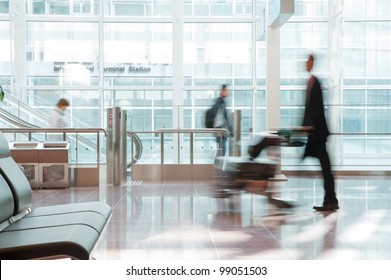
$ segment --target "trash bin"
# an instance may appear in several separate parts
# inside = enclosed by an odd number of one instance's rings
[[[68,158],[69,142],[44,142],[39,149],[38,157],[39,167],[39,176],[38,181],[39,187],[46,188],[62,188],[69,187],[70,183],[69,177],[68,162]]]
[[[10,142],[9,145],[11,155],[15,161],[19,166],[22,170],[29,182],[32,188],[38,188],[38,165],[39,143],[35,142]]]

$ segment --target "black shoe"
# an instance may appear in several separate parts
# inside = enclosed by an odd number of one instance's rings
[[[334,211],[338,209],[339,209],[339,208],[338,204],[325,204],[321,206],[314,206],[313,209],[317,211]]]

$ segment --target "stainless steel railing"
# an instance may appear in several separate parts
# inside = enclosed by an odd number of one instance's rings
[[[134,142],[133,137],[138,137],[137,134],[155,134],[156,136],[160,135],[160,147],[161,145],[160,154],[160,160],[161,164],[164,164],[164,144],[165,134],[190,134],[190,151],[189,149],[190,157],[190,165],[194,164],[194,134],[199,133],[209,134],[210,133],[216,134],[217,137],[220,137],[221,145],[224,136],[228,136],[230,132],[226,129],[220,128],[209,128],[193,129],[183,128],[185,129],[179,128],[163,128],[165,129],[160,129],[153,131],[128,131],[127,134],[132,138],[132,142]],[[131,149],[132,156],[134,152],[132,144]],[[132,159],[131,164],[136,162]],[[178,156],[179,158],[179,151]]]
[[[96,148],[97,156],[97,166],[99,169],[100,159],[100,134],[103,134],[106,138],[107,134],[106,129],[100,128],[0,128],[0,131],[4,133],[14,133],[14,140],[17,133],[24,133],[28,135],[28,140],[31,141],[32,139],[32,134],[35,133],[56,134],[61,133],[63,134],[63,139],[65,142],[67,134],[76,134],[76,137],[79,133],[88,134],[96,134],[97,144],[97,150]],[[76,143],[78,146],[77,136],[76,138]],[[78,163],[78,160],[76,156],[76,163]]]

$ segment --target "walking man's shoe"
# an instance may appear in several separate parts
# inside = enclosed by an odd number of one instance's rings
[[[339,209],[339,208],[338,204],[325,204],[321,206],[314,206],[313,209],[317,211],[335,211]]]

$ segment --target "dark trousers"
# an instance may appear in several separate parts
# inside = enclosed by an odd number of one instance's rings
[[[317,142],[313,143],[309,142],[306,147],[304,157],[309,156],[319,159],[321,166],[324,183],[324,190],[325,194],[324,197],[323,204],[338,204],[338,201],[336,197],[335,190],[335,186],[334,177],[331,170],[331,166],[329,157],[328,153],[326,149],[326,142]]]
[[[223,137],[217,136],[216,139],[218,151],[217,156],[223,157],[224,155],[225,157],[226,151],[226,147],[227,137]]]

